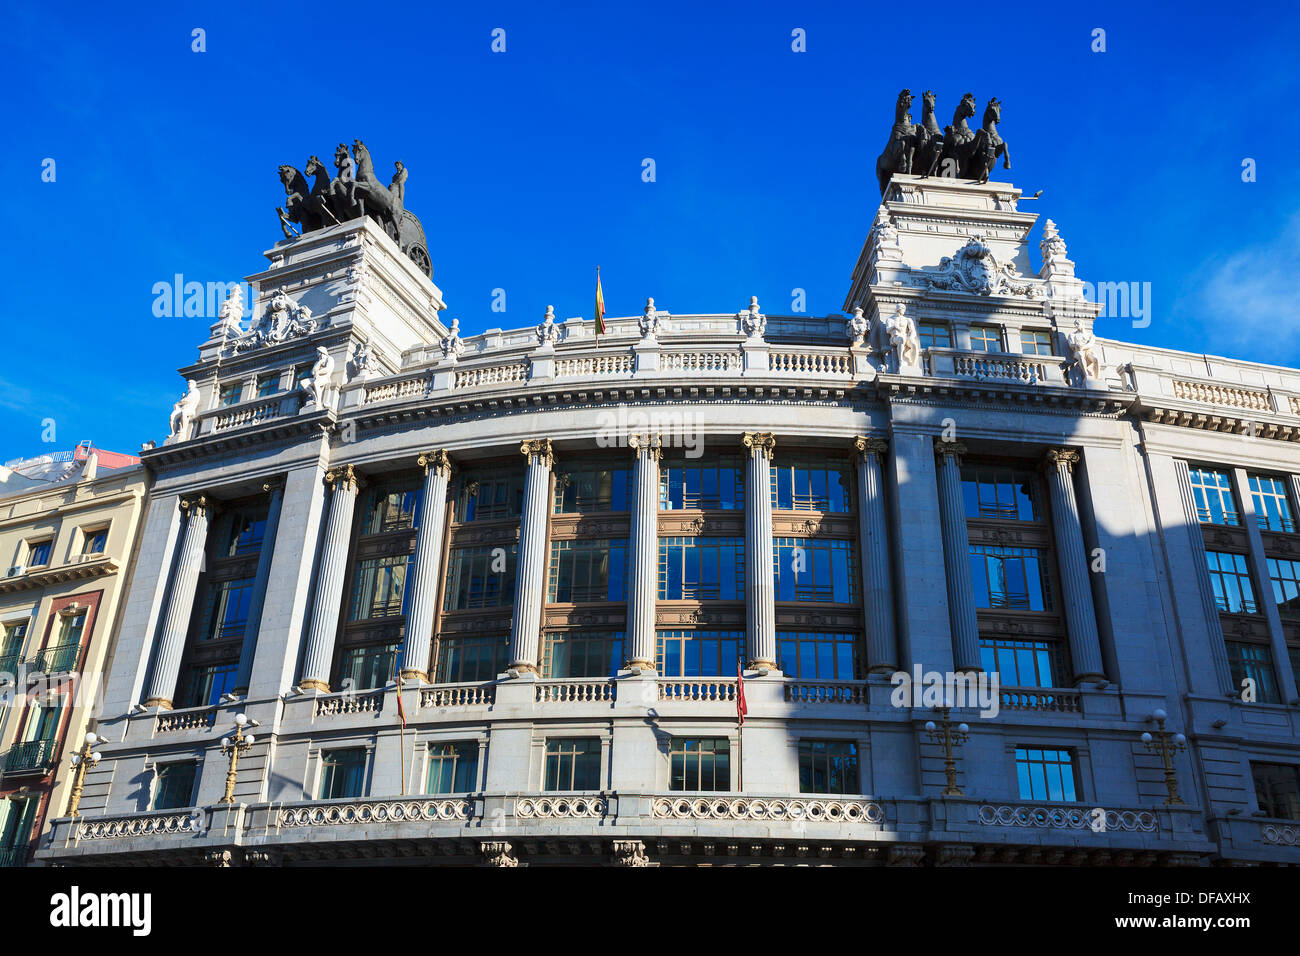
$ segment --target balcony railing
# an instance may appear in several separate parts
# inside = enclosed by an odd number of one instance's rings
[[[0,868],[17,867],[21,867],[26,865],[29,849],[26,845],[12,847],[0,847]]]
[[[736,697],[736,679],[707,678],[685,679],[662,679],[658,680],[658,699],[670,701],[734,701]]]
[[[41,739],[17,744],[5,755],[4,772],[10,774],[46,772],[52,767],[56,741],[48,739]]]
[[[1000,705],[1004,709],[1065,713],[1081,713],[1081,695],[1073,692],[1041,688],[1003,687],[1000,691]]]
[[[617,687],[612,681],[606,680],[572,679],[557,679],[537,682],[534,699],[539,703],[560,702],[599,702],[614,701]]]
[[[55,645],[42,649],[29,663],[29,669],[38,673],[51,674],[78,670],[82,649],[81,643],[67,643]]]
[[[788,702],[812,704],[862,704],[865,699],[865,684],[861,682],[825,682],[791,681],[784,684],[784,699]]]

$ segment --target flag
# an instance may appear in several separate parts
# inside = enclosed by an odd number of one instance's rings
[[[396,651],[394,657],[394,669],[397,686],[397,708],[400,721],[403,729],[407,726],[407,722],[402,697],[401,663],[402,659],[402,651],[400,647]]]
[[[595,309],[594,314],[595,332],[598,340],[600,335],[606,333],[604,318],[605,312],[605,308],[599,270],[597,266],[597,285],[595,299]]]
[[[736,700],[737,704],[738,726],[743,726],[744,719],[747,713],[747,707],[744,688],[743,664],[738,661],[738,683]]]

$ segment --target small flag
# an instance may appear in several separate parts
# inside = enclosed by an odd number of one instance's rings
[[[595,299],[595,310],[594,315],[596,336],[598,340],[600,335],[605,334],[606,330],[604,319],[605,313],[605,307],[600,277],[599,266],[597,268],[597,285]]]
[[[738,726],[742,726],[747,712],[747,706],[744,688],[743,664],[738,662],[737,712],[738,718]]]
[[[407,721],[403,706],[401,671],[402,651],[400,647],[395,651],[394,662],[395,677],[397,685],[397,709],[402,728],[407,727]]]

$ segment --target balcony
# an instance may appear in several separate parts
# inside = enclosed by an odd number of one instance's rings
[[[4,762],[4,775],[12,775],[37,773],[46,774],[53,766],[56,741],[48,739],[41,739],[17,744],[6,754]]]
[[[66,643],[49,646],[43,649],[28,662],[28,670],[35,673],[48,674],[78,671],[83,647],[80,643]]]

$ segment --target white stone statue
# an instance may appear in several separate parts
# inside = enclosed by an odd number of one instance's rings
[[[1083,385],[1089,382],[1099,382],[1103,380],[1102,369],[1098,348],[1093,333],[1083,328],[1081,321],[1076,319],[1074,331],[1067,335],[1067,343],[1075,362],[1076,369]]]
[[[737,313],[737,317],[740,321],[741,331],[749,337],[762,337],[765,331],[766,321],[766,316],[761,314],[757,296],[752,296],[747,310]]]
[[[441,341],[441,346],[444,357],[453,359],[458,358],[464,348],[459,332],[459,318],[453,318],[448,333]]]
[[[853,316],[846,321],[846,335],[851,340],[853,347],[861,347],[865,344],[870,325],[869,320],[864,316],[862,307],[854,307]]]
[[[548,305],[542,323],[536,327],[536,331],[540,345],[554,344],[559,340],[559,328],[555,323],[553,305]]]
[[[219,322],[222,328],[235,332],[239,332],[241,328],[241,322],[244,310],[244,302],[242,286],[236,283],[221,306],[219,312]]]
[[[878,209],[869,234],[872,251],[871,259],[873,263],[882,260],[901,262],[903,257],[899,233],[893,223],[887,208],[882,204]]]
[[[195,380],[187,380],[188,390],[174,406],[170,416],[170,437],[184,440],[188,435],[189,427],[197,411],[199,402],[199,391]]]
[[[656,336],[658,332],[665,329],[664,316],[655,307],[654,299],[647,297],[645,311],[639,322],[640,331],[643,339]]]
[[[317,352],[318,357],[316,362],[313,366],[311,375],[303,380],[302,387],[308,394],[308,405],[323,406],[329,384],[335,368],[335,362],[324,347],[318,347]]]
[[[920,361],[920,342],[915,324],[907,313],[905,304],[900,304],[895,315],[884,324],[891,350],[896,360],[896,372],[902,373],[904,369],[919,369]]]
[[[375,374],[372,363],[372,357],[369,343],[353,343],[348,363],[350,378],[364,380],[373,378]]]
[[[1067,252],[1066,245],[1053,220],[1047,219],[1044,228],[1043,236],[1040,242],[1040,251],[1044,264],[1055,258],[1067,259]]]

